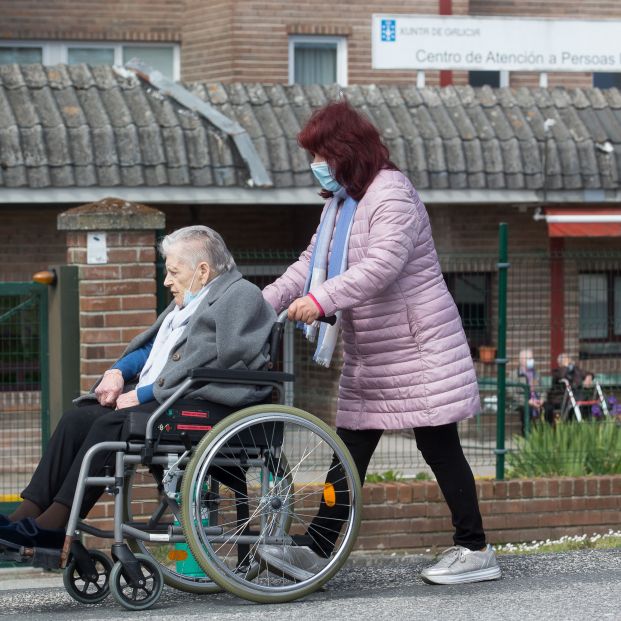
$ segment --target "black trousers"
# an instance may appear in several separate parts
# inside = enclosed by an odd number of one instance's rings
[[[433,472],[450,510],[455,531],[454,543],[472,550],[479,550],[487,544],[479,508],[474,478],[461,446],[456,423],[439,426],[414,428],[414,432],[418,448]],[[313,549],[322,556],[329,556],[333,549],[341,529],[348,516],[349,501],[343,478],[344,473],[335,467],[336,459],[327,481],[334,485],[337,501],[330,507],[322,500],[319,511],[309,527],[308,532],[313,541]],[[337,433],[349,450],[363,483],[371,457],[382,435],[383,430],[366,430],[354,431],[337,427]]]
[[[129,411],[154,411],[159,404],[154,400],[131,408],[116,410],[98,404],[81,406],[66,412],[62,417],[49,442],[28,486],[22,492],[21,497],[32,501],[44,511],[55,501],[68,507],[72,506],[81,466],[86,451],[96,444],[105,441],[120,441],[123,436],[123,427]],[[102,452],[96,454],[91,465],[90,476],[97,476],[102,474],[106,465],[114,465],[114,452]],[[103,493],[103,488],[90,486],[86,489],[80,513],[81,517],[85,517]]]

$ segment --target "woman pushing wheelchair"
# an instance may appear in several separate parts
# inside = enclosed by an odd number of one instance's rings
[[[199,367],[234,370],[262,370],[269,360],[264,349],[276,316],[256,286],[242,278],[230,253],[220,235],[206,226],[190,226],[173,232],[162,240],[160,249],[166,261],[165,286],[169,288],[174,299],[153,325],[130,342],[123,355],[99,380],[90,392],[75,400],[76,408],[66,412],[54,432],[29,484],[21,494],[23,501],[11,515],[0,517],[0,540],[20,546],[54,548],[62,547],[83,458],[88,449],[101,442],[122,440],[128,413],[139,411],[151,413],[172,394],[186,378],[189,370]],[[206,383],[183,397],[232,406],[242,406],[264,400],[271,392],[271,387],[233,384]],[[79,514],[86,516],[103,491],[101,487],[88,487]],[[97,453],[90,468],[92,473],[102,472],[114,457],[114,453]]]
[[[264,295],[276,311],[288,308],[288,318],[305,323],[308,340],[317,340],[316,362],[328,367],[340,325],[343,336],[343,362],[336,419],[337,431],[355,462],[361,481],[384,430],[413,428],[418,448],[434,473],[451,512],[455,529],[454,546],[445,551],[438,562],[422,571],[422,579],[429,583],[450,584],[496,579],[501,575],[492,546],[487,543],[479,510],[474,479],[460,444],[456,423],[481,411],[476,375],[457,308],[445,284],[434,245],[428,214],[412,183],[393,164],[376,128],[344,100],[317,109],[297,138],[312,160],[311,169],[322,188],[321,195],[327,200],[319,226],[306,251],[278,280],[264,289]],[[322,502],[318,513],[306,530],[311,545],[263,546],[259,552],[267,564],[293,576],[305,571],[315,572],[328,562],[340,534],[341,506]],[[322,316],[337,315],[337,325],[316,330],[312,323]],[[416,536],[412,533],[412,547],[416,546]]]

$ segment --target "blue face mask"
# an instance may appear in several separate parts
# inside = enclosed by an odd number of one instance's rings
[[[311,163],[311,169],[314,175],[322,187],[326,190],[334,193],[340,190],[342,186],[334,179],[327,162]]]
[[[197,292],[192,292],[191,289],[198,269],[198,265],[193,275],[191,282],[189,286],[184,293],[183,298],[183,307],[185,308],[191,302],[198,297],[200,292],[200,288]]]

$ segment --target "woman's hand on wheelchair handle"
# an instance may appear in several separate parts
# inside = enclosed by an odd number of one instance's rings
[[[95,389],[95,394],[101,406],[114,407],[119,396],[122,392],[124,387],[124,380],[120,370],[115,369],[111,369],[106,371],[101,381]]]
[[[139,404],[140,403],[138,399],[136,390],[133,390],[126,393],[120,395],[116,401],[116,410],[131,407]]]
[[[305,296],[294,300],[288,308],[288,319],[292,321],[300,321],[310,325],[321,316],[321,312],[313,300],[309,296]]]

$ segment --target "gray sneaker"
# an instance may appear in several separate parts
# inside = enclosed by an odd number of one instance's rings
[[[450,547],[443,552],[439,561],[421,572],[421,579],[430,584],[457,584],[498,579],[502,575],[496,559],[495,552],[489,543],[483,551],[473,551],[461,546]]]
[[[271,569],[281,573],[290,579],[301,581],[307,580],[311,578],[328,565],[330,558],[322,558],[307,546],[279,545],[258,545],[257,550],[258,554],[268,566]]]

